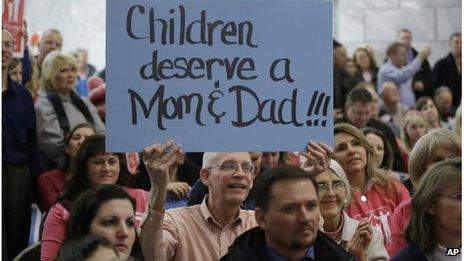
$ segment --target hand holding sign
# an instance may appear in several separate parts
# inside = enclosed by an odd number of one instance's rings
[[[163,144],[156,144],[146,147],[143,152],[144,159],[145,165],[149,173],[152,184],[156,186],[160,186],[166,185],[169,180],[169,167],[175,162],[177,153],[181,150],[180,146],[176,144],[172,141],[168,141]]]
[[[176,159],[176,155],[181,151],[181,147],[172,141],[168,141],[162,144],[156,144],[146,147],[143,151],[144,162],[149,174],[152,188],[150,194],[150,202],[149,204],[152,209],[160,212],[164,210],[164,203],[166,196],[167,185],[169,181],[169,169]]]
[[[305,152],[300,153],[305,159],[301,167],[307,171],[318,173],[322,172],[329,168],[332,155],[332,149],[327,145],[321,142],[317,142],[310,141],[306,147]]]

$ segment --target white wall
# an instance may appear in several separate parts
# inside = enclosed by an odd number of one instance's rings
[[[419,49],[424,46],[431,46],[432,54],[429,60],[432,64],[448,52],[447,39],[452,32],[461,31],[461,0],[334,0],[334,29],[335,38],[346,46],[350,56],[356,47],[369,43],[375,50],[378,62],[383,61],[387,45],[395,40],[399,29],[405,27],[410,29],[413,34],[413,45]],[[101,70],[105,65],[105,0],[26,0],[26,17],[28,24],[28,31],[30,35],[35,32],[42,32],[49,28],[54,27],[60,30],[64,37],[64,51],[71,51],[78,47],[85,47],[90,51],[89,60]]]
[[[429,46],[433,49],[429,60],[432,66],[439,59],[447,54],[449,50],[448,45],[448,39],[451,34],[458,31],[461,32],[461,0],[334,0],[335,21],[334,22],[334,37],[346,46],[350,57],[355,49],[360,46],[367,44],[371,45],[375,51],[378,64],[384,61],[386,48],[388,44],[396,40],[398,30],[402,28],[406,28],[410,29],[413,35],[413,45],[417,50],[425,46]]]
[[[79,47],[83,47],[89,50],[89,62],[97,67],[98,70],[103,69],[105,65],[105,31],[106,21],[105,23],[106,9],[105,0],[25,0],[25,18],[27,22],[29,36],[36,32],[41,33],[50,28],[55,28],[61,31],[64,39],[63,48],[64,51],[72,51]]]

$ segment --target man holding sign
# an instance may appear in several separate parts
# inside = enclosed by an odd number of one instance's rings
[[[146,260],[217,260],[226,253],[233,240],[242,233],[257,225],[253,211],[241,210],[240,205],[246,198],[253,183],[253,174],[254,166],[251,162],[249,152],[213,153],[205,153],[203,159],[203,165],[200,173],[202,181],[209,187],[209,195],[205,197],[201,205],[183,208],[179,208],[164,212],[167,185],[169,178],[168,170],[175,160],[175,155],[181,148],[172,142],[162,144],[157,144],[147,147],[144,151],[144,157],[151,182],[151,193],[149,205],[149,213],[141,228],[141,240],[143,252]]]

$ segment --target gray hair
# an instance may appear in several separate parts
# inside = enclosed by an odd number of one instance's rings
[[[339,177],[344,184],[345,189],[346,193],[346,197],[347,203],[344,205],[347,206],[351,200],[352,188],[348,180],[346,173],[337,161],[333,159],[331,159],[329,169],[333,171],[333,173]]]

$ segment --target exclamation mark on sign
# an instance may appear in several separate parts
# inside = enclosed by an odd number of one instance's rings
[[[323,101],[324,103],[322,115],[325,117],[327,116],[327,111],[330,99],[330,96],[326,96],[326,94],[324,93],[320,93],[320,95],[318,91],[314,91],[308,110],[307,115],[310,118],[306,121],[307,126],[318,126],[319,124],[319,119],[312,120],[312,116],[318,116],[320,115],[320,111]],[[326,120],[322,120],[321,124],[324,128],[326,125]]]
[[[331,98],[330,96],[326,96],[324,103],[323,114],[324,117],[327,118],[327,111],[329,104],[330,98]],[[322,122],[322,126],[325,127],[326,125],[326,120],[323,120]]]

